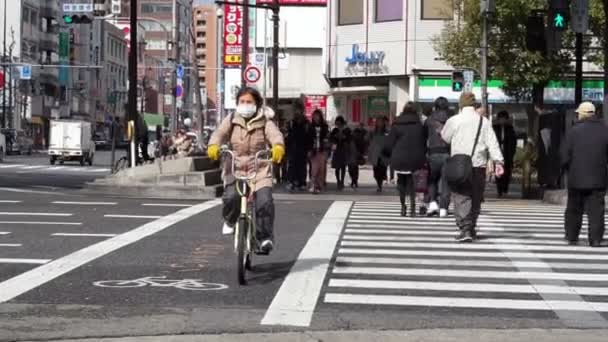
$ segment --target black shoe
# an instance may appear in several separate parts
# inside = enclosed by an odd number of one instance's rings
[[[274,246],[272,240],[264,240],[260,245],[260,246],[259,250],[257,254],[260,255],[269,255],[272,250],[273,250]]]
[[[422,216],[426,216],[427,214],[427,208],[425,206],[421,206],[419,209],[419,215]]]
[[[600,240],[602,241],[591,241],[589,242],[589,246],[596,248],[599,247],[608,247],[608,241]]]
[[[406,217],[407,215],[407,206],[403,205],[401,209],[401,215],[402,217]]]
[[[571,246],[575,246],[578,245],[579,241],[577,240],[567,240],[567,244]]]
[[[473,242],[473,238],[470,231],[466,230],[463,230],[457,235],[456,240],[459,242],[464,243],[468,243]]]
[[[479,237],[476,230],[472,230],[470,233],[471,236],[473,240],[478,240],[479,238]]]

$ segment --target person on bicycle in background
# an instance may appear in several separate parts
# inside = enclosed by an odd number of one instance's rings
[[[271,146],[271,158],[273,163],[280,163],[285,155],[284,137],[272,119],[273,113],[270,109],[263,106],[263,101],[259,92],[252,88],[246,87],[241,89],[237,95],[237,106],[236,113],[225,118],[210,139],[207,153],[210,159],[219,160],[221,152],[220,145],[229,144],[234,154],[235,161],[227,160],[224,169],[224,175],[223,216],[225,221],[222,231],[224,235],[230,235],[234,233],[234,227],[240,214],[240,198],[235,187],[235,180],[231,172],[230,162],[236,162],[235,168],[238,173],[257,171],[257,175],[252,181],[252,189],[255,193],[255,199],[256,235],[261,253],[268,254],[274,247],[274,241],[273,227],[275,211],[272,193],[273,180],[271,164],[267,162],[260,162],[257,170],[251,170],[254,166],[256,153],[264,150]]]

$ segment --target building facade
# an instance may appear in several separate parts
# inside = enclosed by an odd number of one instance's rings
[[[195,41],[195,51],[196,57],[194,65],[199,69],[197,76],[201,93],[203,112],[209,122],[216,122],[216,117],[218,108],[217,103],[217,55],[218,51],[217,36],[218,23],[216,9],[216,5],[200,5],[193,8],[193,22]]]

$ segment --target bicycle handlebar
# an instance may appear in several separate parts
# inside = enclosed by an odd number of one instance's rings
[[[259,157],[264,154],[271,155],[271,149],[266,149],[259,151],[255,154],[254,163],[254,172],[245,176],[237,176],[236,170],[235,153],[226,146],[222,146],[220,151],[222,155],[229,155],[232,160],[231,166],[232,170],[232,175],[238,180],[245,181],[249,181],[255,179],[257,175],[258,168],[260,161],[269,162],[272,160],[269,158],[263,158]]]

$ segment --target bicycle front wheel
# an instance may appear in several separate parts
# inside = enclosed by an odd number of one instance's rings
[[[236,235],[237,243],[236,249],[237,251],[237,271],[238,281],[240,285],[246,285],[246,279],[245,275],[246,271],[246,266],[248,253],[247,248],[247,242],[248,220],[245,218],[239,218],[237,228],[237,237]]]

